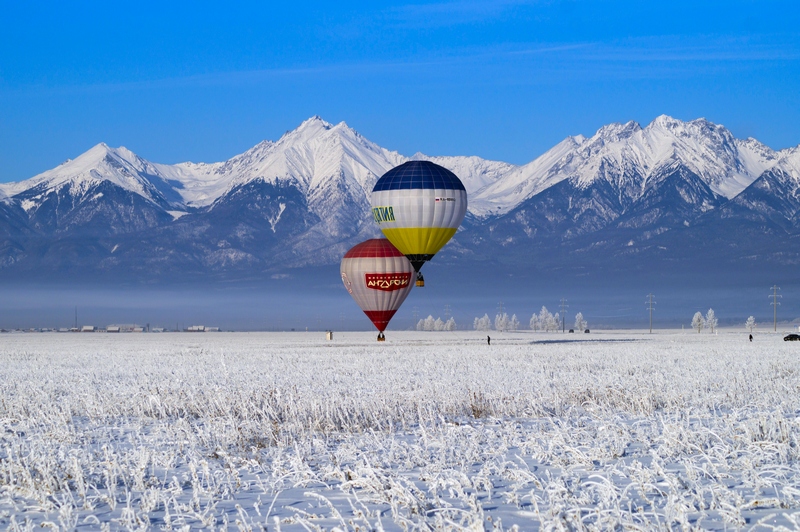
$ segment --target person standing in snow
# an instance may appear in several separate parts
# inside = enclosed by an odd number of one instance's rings
[[[751,333],[749,336],[749,341],[751,342],[753,341],[753,337]]]
[[[491,345],[491,341],[490,336],[487,335],[487,345]]]

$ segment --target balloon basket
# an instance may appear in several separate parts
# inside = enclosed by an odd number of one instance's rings
[[[416,285],[418,287],[424,287],[425,285],[424,277],[423,277],[421,273],[419,273],[417,274]]]
[[[383,342],[385,341],[385,337],[383,333],[382,332],[378,334],[377,339],[378,342]]]

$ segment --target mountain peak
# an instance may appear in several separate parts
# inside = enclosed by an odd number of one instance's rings
[[[301,123],[295,131],[305,130],[312,129],[316,130],[321,129],[327,130],[333,128],[333,124],[328,122],[323,119],[318,115],[314,115]]]
[[[100,142],[73,160],[66,161],[61,167],[72,167],[74,171],[80,169],[79,171],[85,170],[95,166],[105,159],[109,157],[118,161],[137,165],[141,164],[140,159],[135,153],[123,146],[116,148],[109,146],[104,142]]]
[[[676,126],[681,125],[685,123],[680,120],[674,118],[666,114],[662,114],[657,117],[652,121],[650,125],[662,126],[663,127],[672,128]]]
[[[642,129],[638,123],[632,120],[631,120],[623,124],[621,123],[612,123],[602,127],[596,132],[595,137],[599,137],[606,141],[613,141],[615,142],[629,137]]]

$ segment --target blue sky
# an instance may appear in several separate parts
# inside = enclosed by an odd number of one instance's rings
[[[729,127],[737,137],[753,136],[776,149],[800,144],[800,8],[793,2],[702,2],[460,1],[429,3],[330,2],[279,3],[261,2],[94,2],[32,3],[0,1],[0,181],[23,180],[77,155],[99,142],[125,146],[149,160],[166,163],[225,160],[265,139],[275,140],[315,113],[332,122],[345,121],[372,141],[405,154],[472,155],[518,163],[528,162],[569,134],[590,134],[605,123],[634,119],[645,124],[661,113],[689,120],[700,116]]]

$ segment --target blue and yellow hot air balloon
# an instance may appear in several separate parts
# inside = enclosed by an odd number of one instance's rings
[[[424,263],[432,258],[455,234],[467,211],[467,195],[464,185],[454,173],[430,161],[409,161],[388,171],[377,182],[372,192],[371,201],[374,219],[387,239],[411,261],[417,274],[417,286],[425,286],[420,269]]]

